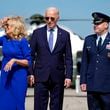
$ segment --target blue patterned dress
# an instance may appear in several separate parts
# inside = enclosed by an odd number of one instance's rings
[[[25,99],[27,87],[27,78],[28,68],[26,67],[21,66],[15,63],[10,71],[6,72],[4,71],[4,67],[9,60],[13,58],[20,59],[27,59],[29,61],[29,65],[31,64],[30,49],[29,44],[28,46],[28,42],[25,37],[20,40],[15,40],[9,39],[6,35],[2,37],[0,37],[0,46],[2,46],[2,50],[3,56],[1,72],[0,79],[0,110],[25,110]]]

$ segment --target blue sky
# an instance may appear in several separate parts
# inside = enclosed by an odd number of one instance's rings
[[[57,7],[60,11],[60,18],[63,19],[92,19],[91,14],[91,13],[96,11],[98,12],[102,12],[106,14],[110,15],[110,0],[0,0],[0,18],[2,18],[6,16],[13,15],[19,15],[25,17],[23,18],[27,18],[36,13],[38,13],[43,15],[46,8],[52,6],[53,6]],[[64,25],[69,28],[74,32],[79,35],[83,37],[87,36],[89,34],[93,33],[92,22],[92,21],[70,21],[68,22],[59,22],[59,24]]]

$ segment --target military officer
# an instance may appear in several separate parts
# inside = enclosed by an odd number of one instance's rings
[[[87,91],[87,95],[88,107],[89,110],[110,110],[110,39],[109,26],[110,18],[109,16],[99,12],[94,12],[93,14],[92,12],[93,22],[93,26],[95,34],[90,35],[85,38],[84,46],[83,49],[83,53],[82,58],[80,76],[81,74],[80,86],[82,91]]]

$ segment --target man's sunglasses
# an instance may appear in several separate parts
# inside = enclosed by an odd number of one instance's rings
[[[55,21],[55,18],[53,17],[45,17],[46,22],[47,21],[52,20],[50,21]]]

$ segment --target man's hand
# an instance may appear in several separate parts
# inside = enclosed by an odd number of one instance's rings
[[[82,92],[86,92],[87,90],[87,85],[85,84],[81,84],[80,87]]]
[[[29,75],[28,78],[28,82],[31,87],[32,87],[32,86],[35,82],[35,80],[34,75]]]
[[[70,87],[72,82],[71,83],[71,79],[67,78],[66,78],[64,82],[64,86],[67,88],[69,88]]]

